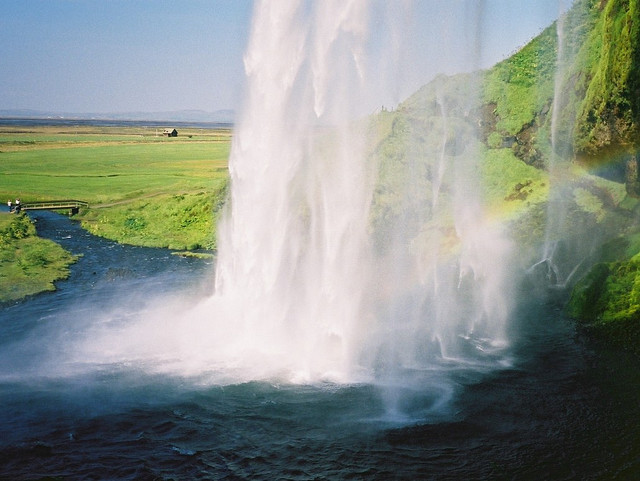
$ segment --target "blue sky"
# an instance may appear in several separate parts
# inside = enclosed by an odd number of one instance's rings
[[[193,109],[212,111],[239,107],[244,87],[243,55],[251,29],[252,0],[3,0],[0,15],[0,45],[4,46],[0,60],[0,109],[31,109],[67,112],[102,112],[159,111]],[[404,90],[395,94],[392,103],[427,81],[439,72],[452,73],[469,67],[469,44],[456,40],[464,35],[464,24],[448,16],[458,17],[481,6],[481,53],[474,61],[478,67],[487,67],[504,57],[533,37],[556,18],[563,0],[414,0],[411,12],[412,17],[406,43],[406,64],[411,66]],[[435,48],[437,38],[448,37],[447,48]]]

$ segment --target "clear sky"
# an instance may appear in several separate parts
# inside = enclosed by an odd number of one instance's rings
[[[0,109],[30,109],[66,112],[148,112],[193,109],[210,111],[239,108],[244,87],[243,55],[251,29],[252,0],[2,0],[0,11]],[[516,50],[557,18],[560,6],[570,0],[414,0],[405,45],[408,64],[414,66],[406,84],[410,89],[425,83],[437,72],[451,73],[465,68],[460,58],[474,54],[456,50],[456,37],[463,35],[448,16],[481,9],[481,50],[476,59],[478,67],[487,67]],[[450,37],[447,49],[433,48],[435,35]],[[389,2],[407,3],[400,0],[385,0]]]

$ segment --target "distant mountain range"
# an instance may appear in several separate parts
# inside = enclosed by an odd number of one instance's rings
[[[48,111],[33,110],[29,109],[8,109],[4,110],[0,109],[0,118],[58,119],[89,119],[102,120],[165,121],[188,122],[210,122],[233,123],[235,116],[235,111],[231,110],[221,110],[210,112],[199,110],[187,110],[156,112],[131,112],[109,113],[75,113]]]

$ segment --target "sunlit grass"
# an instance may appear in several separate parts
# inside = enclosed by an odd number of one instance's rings
[[[0,133],[0,199],[20,199],[24,202],[43,200],[77,199],[88,202],[90,207],[76,216],[90,232],[124,243],[181,249],[215,248],[215,221],[225,200],[228,175],[227,163],[231,144],[231,132],[226,129],[182,129],[177,138],[164,138],[151,128],[123,127],[85,127],[78,128],[36,127],[21,132],[17,127],[3,129]]]
[[[26,216],[3,213],[0,216],[0,302],[6,302],[44,291],[55,290],[54,282],[69,276],[69,265],[75,262],[76,258],[52,241],[35,236],[35,228]]]
[[[86,201],[91,204],[109,202],[158,193],[177,194],[205,190],[210,191],[214,188],[216,180],[226,177],[230,142],[169,142],[122,143],[114,142],[99,146],[79,144],[73,147],[49,148],[33,148],[0,154],[0,198],[20,197],[24,201],[73,198]]]
[[[491,212],[504,220],[513,218],[523,213],[533,205],[545,203],[548,197],[549,189],[549,183],[546,172],[539,170],[520,161],[513,153],[512,149],[492,149],[485,151],[481,165],[484,182],[486,200]]]

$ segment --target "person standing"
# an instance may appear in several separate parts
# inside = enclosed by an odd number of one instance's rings
[[[12,212],[13,208],[12,207],[12,201],[10,200],[9,199],[7,203],[9,210],[9,212]]]

